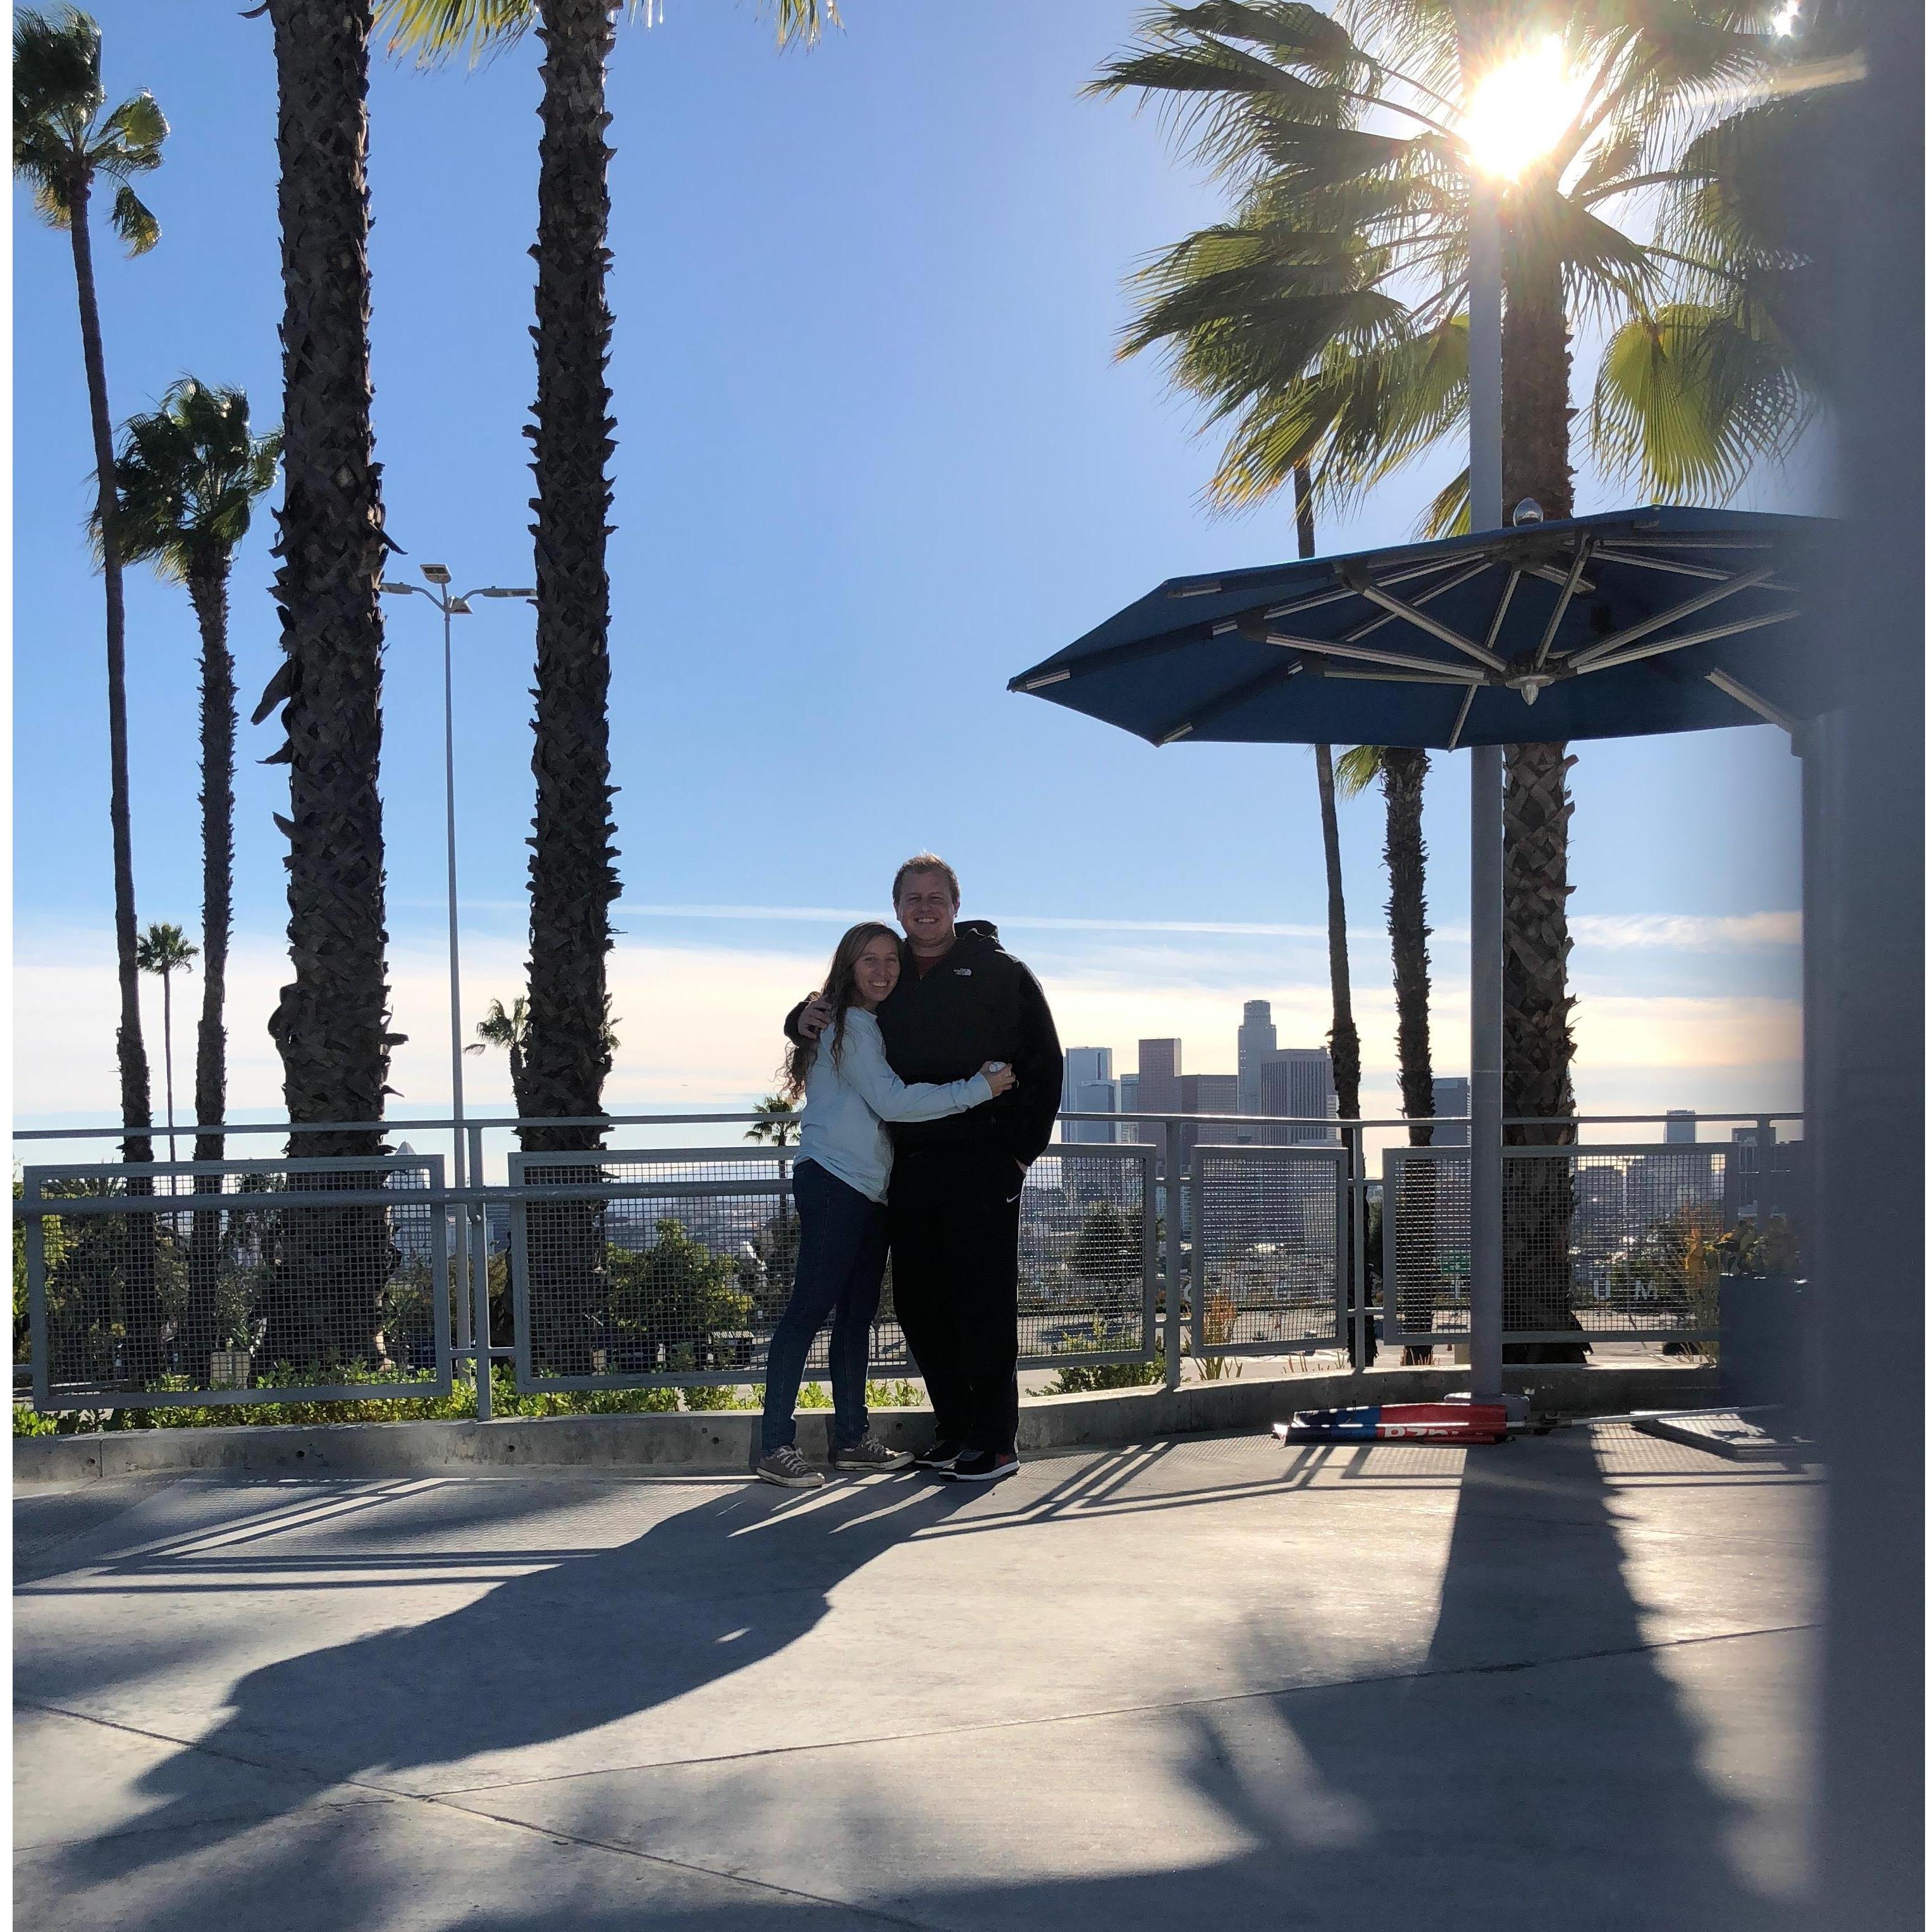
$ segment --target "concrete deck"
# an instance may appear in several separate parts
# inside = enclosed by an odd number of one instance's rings
[[[146,1932],[502,1932],[895,1925],[973,1932],[1169,1932],[1178,1927],[1697,1928],[1700,1932],[1797,1932],[1815,1486],[1799,1469],[1738,1466],[1603,1423],[1484,1451],[1407,1446],[1282,1449],[1252,1436],[1042,1454],[991,1490],[878,1477],[800,1498],[731,1479],[568,1472],[328,1481],[128,1477],[17,1492],[16,1910],[38,1932],[139,1925]]]

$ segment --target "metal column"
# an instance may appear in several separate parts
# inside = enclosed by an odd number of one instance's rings
[[[1502,754],[1499,746],[1472,747],[1470,1342],[1471,1394],[1477,1400],[1499,1396],[1502,1390]],[[1502,236],[1497,187],[1478,176],[1470,189],[1471,530],[1474,532],[1503,526],[1502,455]]]

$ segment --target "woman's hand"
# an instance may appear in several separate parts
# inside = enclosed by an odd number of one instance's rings
[[[995,1098],[1016,1085],[1016,1076],[1011,1066],[1003,1062],[988,1061],[978,1071],[988,1082]]]

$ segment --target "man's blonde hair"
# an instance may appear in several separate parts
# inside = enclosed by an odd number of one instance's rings
[[[927,851],[916,854],[902,864],[895,876],[892,892],[892,902],[896,906],[898,902],[903,884],[908,874],[922,872],[936,873],[943,876],[948,884],[954,908],[957,909],[962,899],[958,878],[952,867],[937,854]]]

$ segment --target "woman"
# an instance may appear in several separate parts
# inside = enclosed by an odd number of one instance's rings
[[[1015,1084],[1010,1068],[990,1062],[971,1078],[942,1084],[904,1084],[888,1066],[874,1012],[896,985],[902,967],[898,936],[886,925],[866,922],[849,930],[836,948],[821,995],[833,1016],[817,1040],[795,1043],[788,1057],[784,1094],[794,1106],[806,1102],[793,1188],[802,1226],[793,1291],[769,1349],[758,1477],[788,1489],[815,1489],[824,1480],[797,1450],[794,1408],[810,1346],[829,1315],[832,1318],[830,1361],[834,1408],[832,1466],[869,1470],[895,1468],[908,1460],[870,1435],[865,1398],[870,1335],[886,1259],[884,1208],[892,1158],[886,1122],[931,1120],[981,1105]]]

